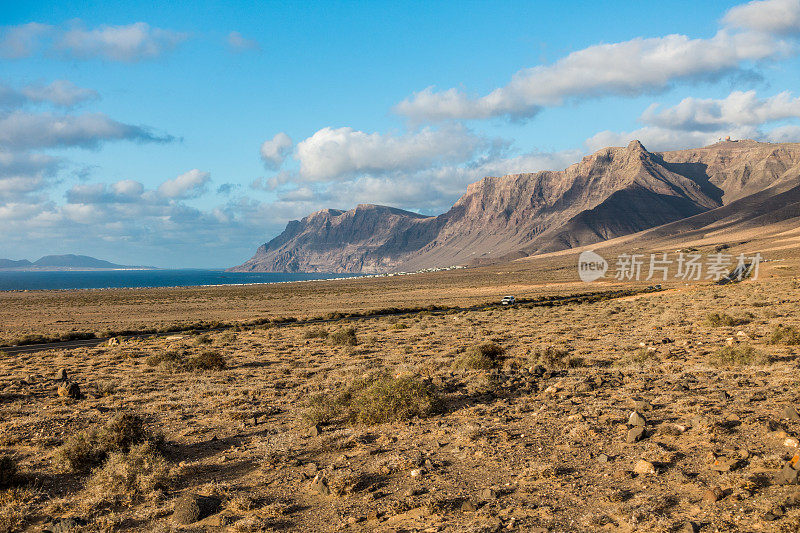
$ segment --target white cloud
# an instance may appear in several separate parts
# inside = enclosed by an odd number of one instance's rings
[[[788,142],[795,143],[800,142],[800,126],[794,125],[786,125],[775,128],[766,134],[765,138],[771,142],[783,143]]]
[[[48,85],[32,84],[17,89],[0,82],[0,108],[10,109],[23,107],[28,104],[48,103],[60,107],[71,107],[89,101],[99,99],[99,95],[95,90],[79,87],[67,80],[56,80]]]
[[[723,19],[726,24],[736,27],[749,29],[767,33],[784,34],[800,33],[800,0],[755,0],[745,4],[733,7],[726,14]]]
[[[417,122],[469,119],[485,119],[495,117],[528,118],[534,116],[544,107],[561,105],[567,100],[612,95],[636,95],[666,89],[675,82],[710,79],[742,70],[751,62],[781,57],[796,52],[795,43],[780,38],[780,34],[800,31],[800,0],[770,0],[763,2],[754,2],[731,10],[725,19],[729,26],[721,28],[713,37],[693,39],[685,35],[676,34],[652,38],[637,38],[623,42],[595,45],[573,52],[554,63],[521,70],[514,74],[510,82],[483,96],[473,96],[453,88],[437,92],[432,86],[415,93],[395,106],[395,112]],[[778,21],[780,12],[785,17]]]
[[[45,86],[37,85],[30,85],[25,87],[20,90],[21,94],[31,102],[36,103],[47,102],[57,106],[66,107],[71,107],[81,103],[99,99],[99,95],[96,91],[91,89],[78,87],[68,80],[57,80]]]
[[[298,143],[296,156],[300,163],[300,177],[308,181],[343,180],[359,174],[375,174],[414,171],[449,162],[462,162],[472,157],[476,151],[486,146],[486,141],[461,126],[451,126],[440,129],[426,128],[416,132],[405,133],[400,135],[362,132],[348,127],[335,129],[327,127],[320,130],[310,137]]]
[[[133,24],[116,26],[102,25],[93,29],[86,29],[80,26],[75,27],[66,31],[59,37],[55,46],[69,55],[79,58],[100,58],[113,61],[133,62],[158,57],[164,53],[172,50],[179,44],[187,39],[188,35],[184,33],[152,27],[142,21]]]
[[[97,204],[130,203],[141,201],[143,199],[144,187],[140,182],[133,180],[122,180],[108,185],[104,183],[84,184],[79,184],[72,187],[66,194],[68,204]]]
[[[59,115],[51,113],[31,113],[19,111],[0,115],[0,145],[17,149],[28,149],[73,146],[88,148],[96,148],[105,141],[114,140],[131,140],[145,142],[167,142],[173,139],[168,136],[159,136],[142,127],[118,122],[101,113],[90,113],[79,115]]]
[[[258,42],[252,39],[245,38],[239,31],[231,31],[228,35],[226,40],[229,48],[232,52],[255,51],[261,50]]]
[[[185,199],[194,198],[204,193],[210,180],[210,174],[197,169],[193,169],[173,179],[163,182],[158,188],[158,193],[166,198],[175,199]]]
[[[27,57],[33,54],[39,46],[41,38],[51,31],[52,27],[47,25],[34,22],[29,23],[16,26],[4,27],[0,33],[0,57],[15,59]]]
[[[681,130],[716,131],[729,127],[737,127],[745,125],[759,125],[769,122],[791,118],[800,118],[800,98],[794,98],[788,91],[763,99],[758,98],[755,91],[735,91],[723,99],[706,99],[686,98],[675,106],[659,111],[657,105],[653,105],[645,111],[641,118],[644,123],[664,128]]]
[[[279,169],[292,148],[293,143],[290,137],[285,132],[280,132],[271,139],[266,141],[261,146],[260,151],[261,157],[266,167],[272,169]]]
[[[686,98],[674,106],[662,109],[656,103],[647,108],[638,120],[646,125],[636,130],[625,132],[602,131],[589,138],[584,144],[592,151],[608,146],[622,146],[634,139],[639,139],[649,149],[660,151],[682,149],[708,145],[730,136],[735,139],[749,139],[774,142],[795,142],[800,136],[800,127],[793,125],[783,125],[766,130],[770,124],[800,118],[800,98],[794,98],[789,91],[765,98],[759,98],[754,91],[735,91],[721,99],[708,99]]]

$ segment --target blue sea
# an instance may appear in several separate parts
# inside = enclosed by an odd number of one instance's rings
[[[293,273],[248,273],[226,272],[221,270],[177,269],[175,270],[126,270],[102,271],[0,271],[0,291],[15,290],[49,290],[127,288],[224,285],[267,283],[342,278],[357,276],[353,274]]]

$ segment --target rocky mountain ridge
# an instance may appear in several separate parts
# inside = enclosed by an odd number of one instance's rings
[[[752,197],[765,201],[800,184],[800,144],[776,144],[751,141],[728,141],[697,149],[651,153],[637,140],[624,147],[604,148],[561,171],[546,171],[485,178],[468,186],[466,193],[445,213],[434,218],[384,206],[362,205],[348,211],[324,210],[290,223],[282,234],[260,247],[251,259],[232,271],[322,272],[384,272],[494,261],[577,247],[681,221],[733,204],[754,207],[741,199]]]

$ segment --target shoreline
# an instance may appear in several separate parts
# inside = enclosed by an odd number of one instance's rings
[[[337,277],[291,280],[229,283],[156,286],[132,286],[83,288],[23,289],[0,289],[0,293],[45,292],[95,291],[124,290],[155,289],[211,288],[216,287],[234,287],[262,285],[270,285],[292,283],[301,283],[342,280],[405,276],[424,273],[439,272],[469,268],[465,266],[450,266],[452,267],[431,268],[413,272],[398,272],[345,275],[349,273],[331,273]],[[148,271],[167,272],[171,270],[192,270],[212,272],[229,272],[225,270],[197,269],[95,269],[87,270],[61,269],[57,270],[31,269],[0,269],[0,275],[4,272],[106,272],[129,271]],[[237,274],[305,274],[301,273],[262,272],[240,273],[233,272]]]

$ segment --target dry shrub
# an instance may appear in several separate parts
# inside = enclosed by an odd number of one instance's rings
[[[217,351],[205,351],[189,359],[186,364],[186,368],[193,371],[214,370],[222,370],[228,367],[225,357]]]
[[[153,367],[161,365],[165,367],[176,369],[181,367],[185,360],[184,356],[177,352],[171,351],[161,352],[147,356],[146,362],[148,365]]]
[[[454,368],[468,370],[489,370],[497,366],[500,358],[505,352],[503,348],[495,343],[491,342],[472,347],[456,358],[453,363]]]
[[[349,346],[354,346],[358,344],[358,341],[355,328],[351,327],[347,328],[342,328],[329,334],[328,340],[332,345]]]
[[[315,394],[310,397],[308,403],[308,407],[303,417],[311,424],[327,424],[337,417],[340,410],[335,400],[335,398],[328,394]]]
[[[629,352],[615,363],[619,366],[628,366],[643,367],[658,363],[659,359],[657,350],[650,347],[639,347]]]
[[[768,340],[769,344],[800,345],[800,331],[793,326],[781,326],[779,325],[774,328]]]
[[[14,488],[0,491],[0,533],[9,533],[23,530],[26,520],[33,515],[34,504],[37,499],[37,494],[30,489],[22,488]]]
[[[715,313],[707,314],[707,322],[714,327],[731,327],[746,324],[750,322],[750,318],[746,317],[734,317],[725,313]]]
[[[328,337],[329,333],[327,330],[321,327],[317,327],[315,328],[311,328],[305,331],[303,337],[307,339],[319,338],[323,339]]]
[[[346,418],[350,423],[370,425],[408,419],[415,416],[424,417],[433,414],[439,406],[439,398],[431,387],[414,377],[410,376],[393,377],[385,371],[360,378],[340,392],[319,395],[312,398],[305,416],[312,423],[326,423],[340,417]]]
[[[157,491],[168,490],[174,476],[169,465],[152,442],[147,441],[131,447],[127,452],[123,451],[111,452],[102,466],[93,471],[91,478],[86,483],[86,490],[94,504],[121,504],[150,499],[157,495]]]
[[[144,421],[139,415],[128,413],[120,413],[111,418],[103,427],[88,428],[71,436],[59,449],[56,454],[56,460],[65,470],[75,472],[83,472],[95,467],[102,463],[111,452],[126,452],[133,446],[148,441],[160,443],[162,438],[145,428]]]
[[[541,365],[549,369],[562,369],[570,366],[569,350],[553,346],[549,346],[543,349],[538,347],[531,356],[528,361],[529,366]]]
[[[726,346],[713,353],[710,360],[713,364],[725,366],[754,365],[766,364],[770,361],[769,357],[748,344]]]
[[[228,367],[225,357],[217,351],[210,350],[206,350],[195,356],[191,357],[187,357],[181,353],[170,351],[157,353],[148,357],[146,361],[149,366],[162,366],[169,370],[177,372],[182,371],[222,370]]]

